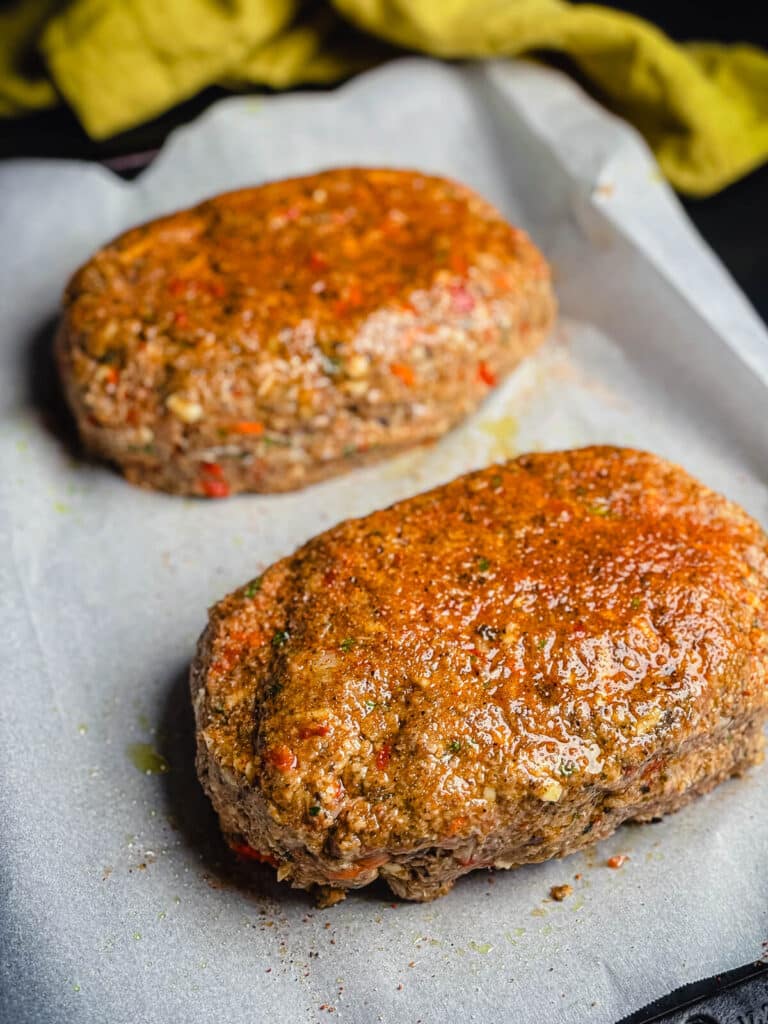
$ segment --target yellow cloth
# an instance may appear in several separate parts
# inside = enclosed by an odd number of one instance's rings
[[[328,3],[287,0],[18,0],[0,11],[0,116],[51,106],[62,97],[72,106],[91,137],[103,138],[147,120],[210,84],[262,84],[277,88],[335,81],[387,57],[399,47],[447,58],[505,56],[553,50],[569,57],[607,103],[638,126],[654,149],[664,172],[677,188],[692,195],[709,195],[755,168],[768,157],[768,54],[747,45],[676,44],[646,21],[606,7],[570,4],[565,0],[332,0]]]

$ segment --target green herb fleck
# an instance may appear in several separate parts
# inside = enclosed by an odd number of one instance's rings
[[[462,748],[462,742],[457,739],[453,739],[448,745],[448,751],[454,754],[456,754],[460,752]]]
[[[376,701],[371,700],[367,700],[363,703],[365,707],[369,712],[373,710],[378,706]]]
[[[499,474],[494,474],[490,479],[490,483],[492,487],[496,488],[502,486],[502,476]]]
[[[127,753],[134,766],[141,772],[148,775],[157,774],[166,774],[169,770],[169,764],[163,756],[153,749],[151,745],[144,743],[134,743],[127,746]]]
[[[632,609],[636,609],[640,607],[641,601],[639,597],[633,597],[631,601],[631,605]]]
[[[289,634],[287,631],[276,631],[272,638],[272,644],[273,648],[278,649],[284,646],[288,642]]]
[[[471,940],[468,944],[470,949],[477,953],[486,954],[490,952],[493,948],[492,944],[486,942],[480,943]]]
[[[477,565],[480,572],[486,572],[490,568],[490,564],[489,560],[485,557],[480,557],[477,561]]]
[[[537,643],[538,648],[543,650],[546,647],[547,643],[547,638],[545,637],[540,638]]]
[[[275,435],[268,435],[261,438],[261,439],[264,444],[270,446],[275,446],[290,447],[292,443],[290,439]]]
[[[309,812],[310,816],[316,816],[321,812],[321,807],[317,805],[309,807]]]
[[[343,451],[343,456],[348,458],[357,454],[358,448],[354,445],[349,444],[344,446]]]
[[[591,504],[589,508],[590,513],[596,516],[603,517],[610,517],[612,514],[612,510],[608,505],[600,504]]]
[[[339,645],[340,649],[346,653],[347,653],[355,646],[357,642],[356,638],[352,637],[346,637]]]
[[[335,376],[339,373],[341,365],[341,360],[333,356],[329,356],[325,353],[321,353],[321,362],[325,373],[331,376]]]
[[[251,598],[258,592],[259,592],[262,586],[262,577],[260,576],[249,583],[244,592],[245,597]]]
[[[569,777],[577,771],[577,764],[572,760],[568,759],[560,762],[559,769],[560,774],[565,777]]]

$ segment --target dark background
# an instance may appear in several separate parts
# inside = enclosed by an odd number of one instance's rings
[[[0,157],[33,156],[76,158],[102,161],[124,177],[134,176],[149,163],[169,132],[175,127],[196,117],[207,105],[226,93],[213,87],[149,123],[102,142],[94,142],[87,137],[72,114],[64,108],[14,120],[0,120]],[[683,199],[688,214],[734,276],[764,320],[768,321],[768,231],[768,164],[713,197],[702,200]],[[747,42],[768,48],[768,18],[763,4],[732,0],[725,4],[710,5],[690,0],[665,0],[610,3],[614,7],[644,16],[678,40],[703,39],[727,42]]]

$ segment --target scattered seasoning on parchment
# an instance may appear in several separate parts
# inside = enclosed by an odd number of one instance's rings
[[[550,897],[557,902],[561,902],[573,893],[573,887],[569,884],[561,884],[563,885],[552,886],[550,890]]]

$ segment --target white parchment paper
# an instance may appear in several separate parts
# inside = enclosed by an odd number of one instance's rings
[[[99,167],[70,162],[15,161],[0,168],[0,495],[2,644],[0,727],[0,1020],[95,1024],[286,1021],[415,1022],[610,1022],[682,983],[754,960],[768,937],[768,771],[759,768],[657,826],[627,827],[588,854],[508,873],[476,873],[434,905],[392,904],[384,889],[365,892],[323,913],[258,867],[250,884],[234,879],[210,810],[195,781],[185,670],[209,603],[340,518],[364,513],[472,468],[523,450],[611,442],[643,446],[673,458],[768,523],[768,337],[754,314],[690,226],[637,136],[555,72],[524,63],[458,68],[415,59],[390,64],[331,94],[225,100],[173,136],[155,163],[134,183],[123,183]],[[80,461],[62,418],[48,350],[59,296],[68,275],[96,247],[129,225],[229,188],[347,163],[401,165],[454,175],[476,187],[531,233],[554,265],[563,316],[556,334],[470,421],[434,447],[293,495],[201,502],[140,492],[107,468]],[[139,744],[162,753],[171,769],[165,774],[141,774]],[[549,886],[567,881],[576,892],[562,904],[547,900]],[[605,859],[619,852],[631,858],[620,871],[605,868]]]

